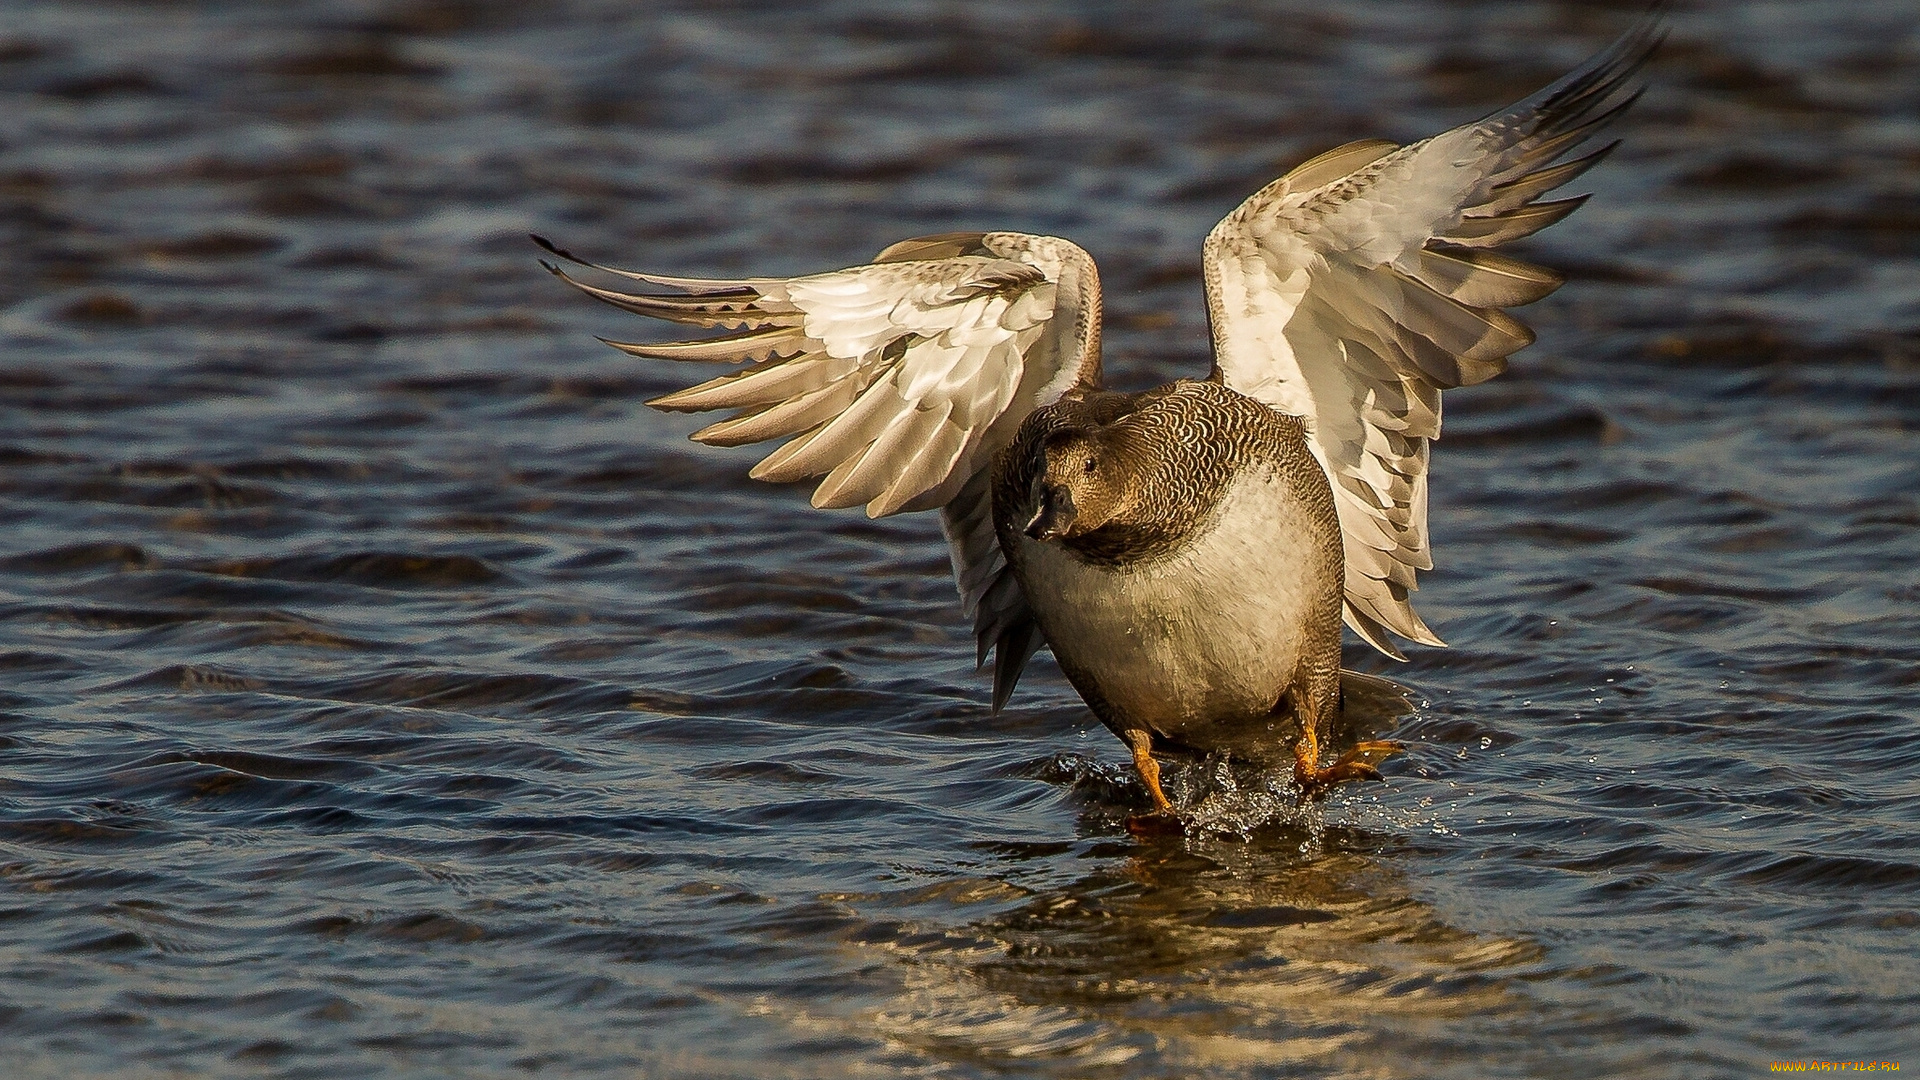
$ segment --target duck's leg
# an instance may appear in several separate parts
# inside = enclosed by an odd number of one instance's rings
[[[1351,780],[1381,780],[1382,776],[1372,762],[1404,749],[1401,744],[1389,741],[1362,741],[1332,764],[1323,767],[1319,762],[1319,709],[1314,705],[1315,697],[1303,687],[1296,687],[1291,695],[1301,731],[1296,747],[1294,775],[1297,783],[1309,794],[1315,794],[1335,784]]]
[[[1134,764],[1155,803],[1155,813],[1173,816],[1175,810],[1161,788],[1159,777],[1159,768],[1151,753],[1151,734],[1145,730],[1135,729],[1121,733],[1131,749]]]
[[[1152,813],[1130,815],[1126,821],[1126,828],[1134,835],[1144,837],[1174,834],[1184,832],[1184,826],[1161,787],[1158,766],[1151,754],[1151,733],[1140,729],[1132,729],[1120,733],[1131,749],[1135,766],[1155,803],[1155,809]]]

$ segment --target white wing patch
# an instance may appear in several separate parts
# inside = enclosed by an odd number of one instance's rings
[[[1086,329],[1087,289],[1097,290],[1090,257],[1065,241],[1017,234],[957,234],[896,244],[871,265],[788,279],[705,280],[613,271],[629,278],[681,288],[687,295],[628,294],[592,287],[551,266],[552,272],[597,298],[641,314],[702,326],[727,326],[740,332],[718,338],[657,344],[609,342],[634,356],[753,365],[649,402],[657,408],[683,411],[740,410],[691,436],[715,446],[790,439],[752,469],[755,478],[780,482],[823,476],[811,499],[816,507],[835,508],[864,504],[872,517],[945,505],[987,462],[1029,412],[1073,383],[1097,379],[1097,336]],[[1062,305],[1061,277],[1075,288]]]
[[[1598,163],[1612,147],[1563,163],[1558,160],[1623,111],[1637,95],[1628,83],[1660,39],[1655,22],[1636,28],[1572,74],[1510,109],[1405,148],[1382,142],[1352,143],[1309,161],[1248,199],[1215,227],[1204,246],[1205,276],[1216,349],[1216,374],[1226,385],[1303,419],[1314,452],[1330,475],[1345,542],[1345,620],[1359,635],[1387,654],[1400,657],[1388,633],[1427,644],[1442,644],[1408,603],[1420,570],[1431,569],[1426,520],[1429,443],[1440,435],[1440,390],[1486,381],[1505,369],[1506,356],[1532,342],[1531,332],[1499,308],[1532,303],[1559,287],[1561,275],[1485,250],[1545,228],[1575,210],[1585,200],[1534,201]]]

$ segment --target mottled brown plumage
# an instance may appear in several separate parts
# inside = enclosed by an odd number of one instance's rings
[[[1329,767],[1318,764],[1321,727],[1340,706],[1340,624],[1400,660],[1393,638],[1442,645],[1410,603],[1420,572],[1431,568],[1426,518],[1429,447],[1441,432],[1440,392],[1492,378],[1533,336],[1503,308],[1535,302],[1561,284],[1561,275],[1487,250],[1560,221],[1583,200],[1538,201],[1604,158],[1606,150],[1566,159],[1637,97],[1631,79],[1661,38],[1656,20],[1646,20],[1592,60],[1521,103],[1413,144],[1357,141],[1312,158],[1258,191],[1213,227],[1201,252],[1215,363],[1210,378],[1127,395],[1101,389],[1099,276],[1091,255],[1066,239],[1012,232],[950,233],[897,242],[863,266],[788,278],[708,279],[597,269],[685,295],[612,291],[548,269],[599,299],[640,315],[733,332],[706,340],[611,344],[635,356],[746,366],[651,403],[675,411],[737,410],[691,437],[723,446],[785,439],[750,474],[776,483],[819,477],[812,501],[819,508],[864,505],[871,516],[937,508],[982,665],[993,656],[992,709],[1004,706],[1030,657],[1045,644],[1097,715],[1126,741],[1160,811],[1169,811],[1152,755],[1157,742],[1259,757],[1295,731],[1295,774],[1308,789],[1367,775],[1392,743],[1364,743]]]

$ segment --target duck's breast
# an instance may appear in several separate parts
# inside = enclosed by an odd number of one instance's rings
[[[1063,671],[1111,726],[1140,726],[1202,746],[1209,723],[1263,716],[1280,700],[1308,649],[1327,649],[1324,607],[1334,605],[1332,647],[1337,664],[1339,560],[1337,524],[1316,519],[1317,500],[1302,499],[1285,476],[1263,463],[1244,468],[1232,479],[1206,524],[1175,552],[1120,566],[1087,561],[1060,545],[1020,536],[1016,565],[1030,605]]]

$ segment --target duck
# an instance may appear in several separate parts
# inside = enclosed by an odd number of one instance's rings
[[[1391,740],[1362,740],[1331,762],[1322,748],[1341,709],[1342,625],[1387,657],[1406,659],[1395,640],[1444,647],[1409,601],[1431,561],[1427,518],[1430,449],[1441,433],[1441,392],[1493,379],[1535,335],[1506,310],[1540,300],[1564,283],[1564,275],[1493,250],[1565,219],[1589,197],[1542,199],[1604,160],[1619,142],[1584,148],[1644,92],[1636,77],[1664,34],[1649,17],[1564,77],[1516,104],[1415,143],[1356,140],[1311,158],[1252,194],[1209,232],[1200,251],[1213,354],[1211,371],[1136,393],[1103,387],[1100,282],[1093,256],[1068,239],[1013,231],[955,232],[898,241],[863,265],[801,276],[719,279],[640,272],[589,262],[536,235],[547,271],[591,297],[637,315],[724,333],[664,342],[602,341],[634,357],[735,368],[647,403],[668,412],[732,411],[690,437],[717,447],[785,440],[749,472],[774,484],[814,480],[814,508],[864,507],[868,516],[937,511],[964,613],[972,618],[979,668],[992,659],[990,710],[1003,710],[1030,659],[1045,646],[1094,715],[1126,745],[1158,820],[1178,820],[1155,755],[1240,747],[1250,726],[1291,732],[1292,779],[1310,797],[1347,781],[1380,779],[1379,763],[1404,747]]]

